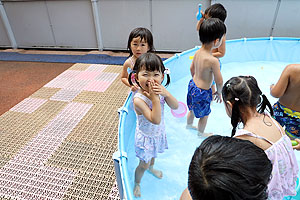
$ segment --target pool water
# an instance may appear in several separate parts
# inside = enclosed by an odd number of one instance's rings
[[[186,116],[182,118],[175,118],[171,113],[170,109],[166,104],[165,109],[165,120],[167,136],[169,148],[164,153],[159,154],[154,167],[163,171],[163,177],[161,180],[156,178],[146,171],[141,182],[141,191],[142,197],[139,199],[161,199],[165,200],[172,199],[179,199],[182,192],[187,186],[188,170],[189,164],[194,151],[204,139],[198,136],[196,130],[189,130],[185,128],[186,124]],[[282,71],[288,63],[284,62],[257,61],[255,62],[233,62],[222,65],[222,69],[223,83],[233,76],[246,75],[252,75],[257,79],[259,86],[263,92],[268,98],[272,105],[278,100],[271,97],[269,88],[272,83],[276,83],[279,78]],[[213,102],[211,106],[212,111],[209,117],[205,132],[210,132],[225,136],[231,136],[231,128],[230,119],[227,115],[224,108],[224,104]],[[191,77],[189,73],[185,73],[182,78],[178,78],[173,83],[171,73],[171,84],[167,87],[168,91],[180,101],[186,103],[187,87]],[[128,144],[128,172],[133,189],[134,177],[134,172],[139,161],[134,152],[134,137],[130,136]],[[189,71],[191,60],[188,60],[183,68]],[[295,152],[297,157],[298,162],[300,167],[300,152]],[[198,120],[194,119],[194,125],[197,126]]]

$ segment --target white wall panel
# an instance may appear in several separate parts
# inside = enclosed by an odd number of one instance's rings
[[[130,31],[137,27],[145,27],[152,31],[154,38],[154,44],[157,51],[181,51],[192,48],[200,44],[196,27],[196,14],[198,6],[201,2],[204,10],[212,3],[222,3],[227,10],[228,15],[225,23],[227,27],[227,39],[262,37],[276,36],[285,37],[300,37],[300,1],[296,0],[184,0],[98,0],[98,8],[103,48],[107,50],[113,49],[118,50],[125,50],[127,47],[127,42]],[[6,13],[17,43],[18,48],[27,47],[46,47],[83,49],[85,48],[94,49],[98,48],[91,0],[58,0],[12,1],[4,0],[3,2]],[[3,23],[0,20],[0,47],[4,47],[11,46]],[[276,9],[279,1],[280,5],[277,16]],[[274,28],[272,32],[273,22],[276,17]]]
[[[56,46],[60,47],[75,48],[97,48],[97,43],[91,3],[92,2],[84,0],[86,1],[46,1],[47,6],[49,11],[50,19],[55,39]]]
[[[3,47],[9,47],[11,46],[6,30],[2,20],[0,18],[0,46]]]
[[[149,0],[99,0],[99,7],[100,21],[102,33],[102,37],[104,49],[123,49],[123,50],[127,48],[127,43],[129,34],[134,28],[139,27],[144,27],[150,29],[150,17]]]
[[[197,22],[196,15],[198,8],[199,0],[188,0],[184,1],[180,0],[153,0],[152,15],[153,28],[153,32],[155,44],[156,49],[161,50],[171,50],[180,51],[192,48],[198,45],[200,45],[198,33],[196,30],[196,26]],[[202,1],[204,11],[208,4],[208,1]]]
[[[273,36],[282,37],[300,37],[300,1],[298,0],[282,0],[281,2],[273,32]]]
[[[247,38],[252,37],[269,37],[278,0],[219,0],[211,2],[213,3],[217,2],[223,4],[227,11],[227,18],[225,22],[227,28],[227,39],[235,39],[247,37]]]
[[[4,4],[6,12],[16,40],[18,47],[26,47],[47,46],[55,46],[55,42],[51,30],[49,20],[47,13],[47,9],[44,1],[34,1],[32,2],[7,2]]]

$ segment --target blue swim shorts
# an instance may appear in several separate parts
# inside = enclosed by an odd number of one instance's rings
[[[277,102],[273,105],[274,117],[278,123],[282,126],[285,126],[285,131],[287,135],[291,138],[300,138],[300,131],[299,133],[300,127],[300,112],[294,111],[282,105],[278,102]]]
[[[211,111],[210,106],[210,104],[212,100],[212,89],[206,90],[198,88],[194,82],[193,79],[191,79],[188,86],[187,103],[189,110],[193,110],[194,113],[196,118],[201,118],[209,115]]]

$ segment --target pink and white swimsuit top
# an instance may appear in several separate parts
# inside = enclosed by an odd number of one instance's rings
[[[269,159],[272,163],[273,167],[272,172],[271,179],[268,185],[268,199],[275,200],[282,200],[284,196],[295,196],[296,194],[295,187],[296,189],[296,182],[299,169],[295,155],[292,146],[291,141],[288,136],[283,133],[283,131],[272,117],[266,113],[265,115],[269,117],[273,122],[276,126],[280,132],[282,136],[279,140],[274,143],[267,139],[263,137],[257,135],[244,129],[238,129],[234,137],[245,135],[261,139],[267,142],[273,146],[268,148],[265,152]]]

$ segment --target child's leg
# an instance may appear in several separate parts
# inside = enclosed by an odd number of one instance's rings
[[[146,163],[144,161],[140,160],[139,164],[136,169],[135,172],[135,183],[133,192],[135,197],[140,197],[141,195],[140,189],[140,185],[141,179],[144,173],[149,167],[150,162]]]
[[[149,172],[155,176],[156,177],[161,179],[163,176],[163,175],[162,171],[154,169],[153,166],[154,166],[155,158],[152,158],[150,164],[149,168]]]
[[[208,116],[207,116],[200,118],[198,122],[198,131],[201,136],[208,136],[213,134],[210,134],[204,133],[204,129],[205,130],[208,118]]]
[[[193,126],[193,123],[195,115],[194,114],[192,110],[191,109],[188,113],[187,118],[187,123],[186,128],[189,129],[197,129],[197,128]]]

